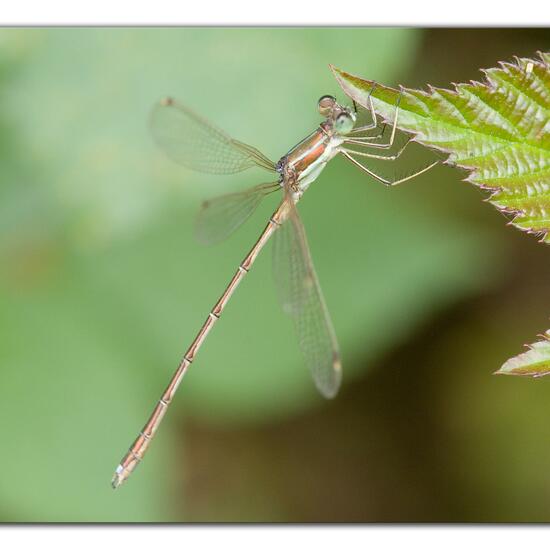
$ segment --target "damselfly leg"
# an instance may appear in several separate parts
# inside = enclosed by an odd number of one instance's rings
[[[378,181],[388,186],[393,186],[410,180],[421,175],[439,163],[439,161],[435,161],[417,171],[402,178],[390,180],[379,175],[359,161],[356,157],[393,161],[399,158],[410,142],[412,138],[410,136],[395,154],[389,155],[384,155],[362,151],[350,148],[349,146],[360,147],[364,149],[390,149],[394,144],[397,128],[400,101],[403,94],[403,90],[400,86],[401,90],[396,103],[393,123],[390,137],[387,143],[373,143],[362,138],[353,137],[345,139],[343,143],[349,147],[340,147],[340,153],[357,167]],[[375,87],[374,85],[368,100],[370,109],[374,111],[372,99],[372,93]]]

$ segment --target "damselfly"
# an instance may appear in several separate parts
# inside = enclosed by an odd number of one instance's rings
[[[334,97],[327,95],[318,100],[318,110],[323,119],[318,128],[275,163],[255,148],[232,138],[184,106],[169,98],[160,102],[152,112],[151,126],[154,139],[170,158],[191,169],[212,174],[233,174],[252,167],[258,167],[272,173],[275,179],[242,192],[233,193],[205,202],[198,218],[198,236],[202,241],[216,242],[231,234],[251,215],[265,196],[278,191],[282,192],[282,199],[257,241],[241,263],[225,290],[212,309],[184,356],[147,422],[116,470],[112,482],[113,489],[119,487],[130,475],[145,454],[185,373],[240,282],[249,271],[261,250],[272,235],[276,235],[274,245],[274,274],[283,307],[293,320],[302,354],[319,391],[327,398],[335,397],[341,381],[341,364],[336,337],[311,258],[305,232],[295,205],[330,160],[339,154],[372,177],[387,185],[402,183],[425,172],[438,162],[433,163],[406,177],[393,181],[383,178],[364,165],[359,159],[395,160],[401,155],[408,141],[393,155],[380,154],[393,146],[396,133],[399,103],[397,103],[390,137],[387,143],[383,143],[383,129],[375,135],[367,135],[379,127],[371,96],[365,108],[370,112],[370,123],[356,127],[357,110],[339,105]]]

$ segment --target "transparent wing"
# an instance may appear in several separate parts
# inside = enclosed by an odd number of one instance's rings
[[[321,394],[328,398],[334,397],[339,389],[341,378],[341,364],[336,337],[311,258],[304,228],[295,205],[291,199],[287,197],[288,209],[287,219],[274,235],[273,261],[274,277],[284,311],[292,317],[298,337],[300,348],[305,361],[312,374],[315,383]]]
[[[230,193],[204,202],[198,215],[196,223],[196,236],[199,241],[205,244],[213,244],[221,241],[232,233],[250,217],[265,196],[282,188],[278,182],[272,182],[258,185],[242,192]]]
[[[229,136],[186,107],[169,98],[161,101],[154,107],[151,117],[151,131],[155,141],[171,159],[191,169],[202,172],[217,174],[225,174],[236,173],[255,166],[271,171],[275,171],[275,164],[255,148],[233,139]]]

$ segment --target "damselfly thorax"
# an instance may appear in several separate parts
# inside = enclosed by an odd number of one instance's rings
[[[400,156],[408,142],[392,155],[376,154],[372,150],[389,150],[394,142],[398,111],[397,104],[389,142],[382,143],[384,128],[373,136],[370,132],[377,129],[377,119],[370,96],[367,106],[372,121],[356,128],[356,111],[338,104],[333,96],[323,96],[318,103],[318,110],[323,119],[318,128],[294,147],[275,164],[257,149],[232,138],[186,107],[169,98],[161,101],[152,112],[151,127],[155,140],[169,157],[191,169],[214,174],[232,174],[255,166],[271,172],[276,179],[241,192],[231,193],[204,203],[197,220],[197,235],[204,243],[213,243],[224,239],[239,227],[255,210],[265,196],[282,190],[282,200],[254,245],[239,265],[234,275],[212,309],[181,360],[179,365],[145,425],[115,471],[112,484],[115,489],[126,480],[142,459],[154,436],[181,381],[213,326],[221,316],[234,291],[251,268],[267,241],[274,235],[273,258],[274,275],[283,309],[293,320],[304,360],[311,372],[317,389],[327,398],[334,397],[339,389],[341,378],[341,361],[336,337],[311,258],[304,228],[295,205],[331,159],[340,154],[360,169],[386,185],[393,185],[410,179],[433,167],[436,162],[402,179],[390,181],[376,174],[358,160],[368,158],[394,160]]]
[[[296,191],[303,193],[318,176],[327,164],[338,152],[338,147],[343,143],[343,138],[333,132],[329,123],[323,121],[318,129],[292,148],[277,164],[277,171],[281,173],[283,180],[296,187]]]

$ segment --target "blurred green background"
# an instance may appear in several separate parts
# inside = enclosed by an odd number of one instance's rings
[[[317,270],[342,348],[344,385],[336,400],[327,402],[318,395],[301,360],[291,324],[280,310],[272,283],[269,244],[232,301],[190,371],[146,459],[129,482],[115,493],[109,484],[113,470],[142,425],[188,344],[275,206],[273,197],[230,241],[205,249],[193,239],[193,220],[202,199],[265,181],[265,174],[254,170],[226,178],[192,173],[170,162],[153,146],[146,122],[157,99],[171,94],[275,160],[317,126],[316,100],[327,92],[342,97],[327,64],[389,84],[449,86],[449,82],[481,78],[478,68],[550,48],[549,29],[184,29],[49,29],[0,29],[0,424],[3,442],[0,457],[0,520],[8,522],[348,521],[550,521],[550,443],[548,382],[490,376],[503,362],[550,326],[548,249],[509,227],[478,189],[460,181],[464,174],[443,165],[401,187],[388,190],[339,158],[330,164],[300,204]],[[435,156],[413,145],[403,162],[386,168],[386,175],[408,172]]]

